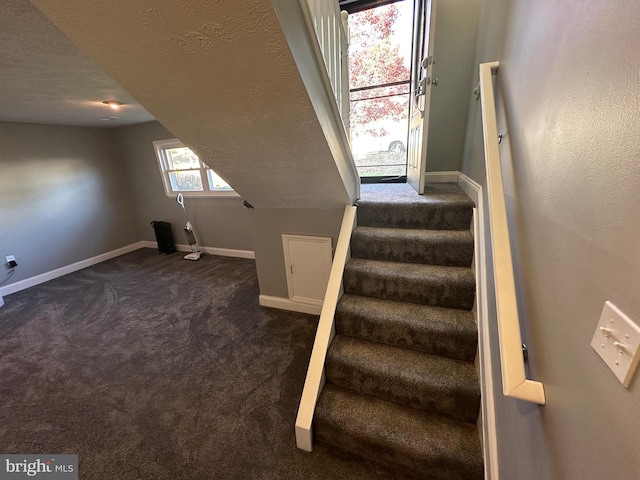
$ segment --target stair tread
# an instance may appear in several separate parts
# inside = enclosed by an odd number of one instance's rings
[[[428,413],[413,408],[353,392],[327,383],[320,395],[314,419],[314,431],[317,439],[373,460],[405,469],[419,474],[421,478],[457,480],[479,480],[483,478],[483,465],[479,438],[475,425]]]
[[[460,230],[469,229],[474,205],[473,201],[463,192],[457,184],[449,183],[440,184],[426,184],[424,195],[418,195],[410,186],[403,184],[376,185],[375,187],[362,186],[361,190],[362,194],[361,199],[357,202],[358,210],[358,226],[384,226],[400,228],[422,228]]]
[[[463,267],[403,263],[365,259],[351,258],[345,267],[344,280],[345,293],[402,301],[469,310],[472,308],[475,295],[475,278],[471,268]]]
[[[462,243],[473,243],[473,236],[470,230],[446,230],[409,228],[403,229],[388,227],[364,226],[356,226],[352,234],[356,235],[366,233],[371,235],[376,234],[381,237],[386,238],[392,238],[396,237],[403,238],[418,238],[439,241],[456,241]]]
[[[346,269],[368,269],[372,274],[415,277],[421,278],[426,277],[448,278],[471,284],[475,284],[475,280],[472,269],[468,267],[447,266],[423,264],[415,264],[400,262],[394,262],[366,259],[352,258],[346,265]]]
[[[416,350],[468,361],[474,361],[477,348],[477,328],[473,313],[469,311],[402,302],[346,294],[341,298],[336,311],[336,330],[339,334]]]
[[[470,267],[473,253],[473,236],[469,230],[445,230],[403,229],[383,227],[375,227],[359,226],[354,229],[351,240],[351,257],[411,263],[422,263]]]
[[[361,185],[361,197],[357,204],[386,205],[431,205],[435,204],[456,205],[462,205],[470,208],[474,208],[475,204],[467,194],[457,184],[456,183],[426,183],[424,189],[424,194],[420,195],[407,184],[393,184]]]
[[[327,382],[378,397],[470,422],[475,422],[479,411],[480,395],[478,379],[476,369],[472,363],[350,337],[336,335],[329,349],[325,366]]]

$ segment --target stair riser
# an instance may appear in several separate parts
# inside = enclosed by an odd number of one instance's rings
[[[430,243],[426,241],[409,241],[405,238],[400,236],[393,238],[387,237],[383,238],[361,234],[356,231],[352,237],[351,246],[351,257],[358,258],[408,263],[416,263],[449,266],[471,267],[473,252],[473,241],[459,241],[444,243]]]
[[[450,230],[469,230],[471,225],[472,209],[467,205],[427,205],[423,204],[413,205],[380,205],[358,204],[357,222],[359,226],[381,227],[407,229]]]
[[[399,277],[391,274],[379,273],[373,274],[352,269],[347,265],[344,276],[344,293],[384,299],[457,309],[470,310],[473,306],[475,295],[475,285],[473,279],[464,278],[447,279],[423,277]]]

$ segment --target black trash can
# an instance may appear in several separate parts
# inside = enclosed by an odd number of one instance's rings
[[[158,248],[160,253],[170,254],[176,251],[170,223],[162,221],[152,221],[151,224],[154,230],[157,242]]]

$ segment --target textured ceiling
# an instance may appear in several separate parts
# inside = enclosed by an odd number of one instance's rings
[[[85,126],[110,127],[152,121],[153,117],[91,59],[81,51],[28,0],[3,0],[0,5],[0,121]],[[101,103],[104,100],[116,100],[126,104],[116,111]],[[100,119],[109,116],[119,118],[106,121]]]
[[[132,94],[167,128],[191,148],[255,208],[342,208],[351,201],[275,13],[271,0],[109,0],[31,0],[42,12],[97,61],[115,80]]]

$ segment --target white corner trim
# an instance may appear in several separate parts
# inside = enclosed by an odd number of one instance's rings
[[[262,306],[297,312],[315,315],[321,315],[322,305],[315,305],[307,303],[300,303],[287,298],[263,295],[259,295],[259,304]]]
[[[201,246],[200,248],[202,252],[207,254],[221,256],[241,258],[251,259],[255,259],[255,255],[254,251],[222,248],[216,247],[205,247]],[[191,252],[191,249],[189,245],[179,244],[175,245],[177,251],[182,252]],[[149,241],[143,241],[142,243],[145,248],[157,248],[157,242]]]
[[[4,305],[4,301],[2,296],[0,296],[0,307],[2,307]]]
[[[144,242],[136,242],[136,243],[96,256],[38,275],[16,282],[0,288],[0,295],[8,295],[25,289],[54,279],[82,269],[145,247]]]
[[[439,172],[427,172],[425,175],[425,183],[454,183],[458,182],[459,175],[459,171],[443,171]]]
[[[486,256],[484,210],[482,192],[482,187],[460,172],[460,185],[476,203],[476,208],[474,214],[474,259],[476,274],[476,304],[479,340],[478,345],[478,351],[480,367],[480,383],[481,387],[483,452],[485,471],[485,480],[499,480],[497,437],[495,417],[495,404],[493,371],[491,367],[491,351],[489,325],[487,287]]]

